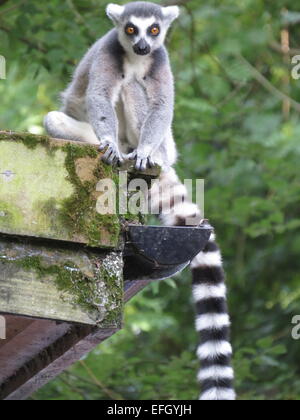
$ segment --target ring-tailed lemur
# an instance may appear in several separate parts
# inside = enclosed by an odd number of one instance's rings
[[[125,159],[135,159],[137,169],[142,170],[157,164],[163,168],[160,183],[162,190],[172,189],[173,198],[170,212],[161,211],[161,219],[167,225],[186,225],[186,218],[195,217],[201,220],[199,208],[187,200],[187,193],[172,167],[177,160],[177,152],[172,133],[172,126],[174,103],[174,82],[167,51],[164,45],[165,38],[170,25],[180,15],[178,6],[162,7],[156,4],[145,2],[133,2],[124,6],[108,4],[107,13],[114,23],[116,27],[97,42],[88,52],[78,66],[74,74],[72,82],[62,96],[63,106],[61,112],[50,112],[45,119],[45,127],[49,134],[54,137],[88,142],[100,145],[100,150],[105,152],[103,159],[107,164],[119,164]],[[226,291],[220,251],[212,237],[205,250],[194,259],[191,266],[193,274],[193,293],[197,311],[196,328],[201,334],[202,342],[197,351],[202,367],[199,376],[203,389],[201,400],[232,400],[236,398],[233,389],[233,371],[231,367],[231,346],[229,340],[229,329],[230,325],[226,302]],[[162,208],[161,197],[152,191],[151,199],[153,207]],[[175,200],[178,196],[186,198],[184,202],[179,203]]]

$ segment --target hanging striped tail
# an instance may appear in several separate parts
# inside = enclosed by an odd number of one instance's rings
[[[214,233],[204,251],[198,254],[191,264],[193,279],[193,295],[196,308],[196,328],[201,336],[201,343],[198,348],[197,353],[199,359],[201,363],[201,369],[199,373],[198,378],[202,386],[202,393],[201,400],[235,400],[235,393],[233,387],[234,374],[231,364],[232,348],[230,342],[230,322],[226,299],[225,274],[222,265],[222,260],[220,251],[215,241]]]
[[[202,338],[197,350],[197,354],[202,366],[197,376],[202,386],[202,394],[199,400],[235,400],[236,396],[233,387],[234,373],[231,366],[232,348],[230,342],[230,321],[228,313],[226,296],[225,275],[222,264],[221,253],[215,241],[215,234],[212,234],[210,240],[205,249],[196,256],[191,265],[193,280],[193,294],[196,310],[196,328]],[[159,188],[152,188],[150,196],[152,210],[160,213],[160,218],[166,226],[185,226],[188,218],[198,218],[200,224],[201,214],[199,208],[188,200],[186,188],[180,181],[173,169],[162,174],[159,183]]]

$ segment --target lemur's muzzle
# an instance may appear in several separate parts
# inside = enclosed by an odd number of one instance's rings
[[[150,53],[151,49],[149,44],[143,39],[141,39],[138,43],[134,45],[133,49],[136,54],[141,55],[146,55]]]

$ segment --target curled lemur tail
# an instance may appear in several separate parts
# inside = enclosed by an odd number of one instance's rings
[[[215,241],[215,236],[213,233],[205,249],[196,256],[191,265],[193,280],[193,294],[196,310],[196,328],[201,336],[201,343],[198,347],[197,354],[202,366],[197,376],[202,386],[201,400],[235,400],[235,394],[233,386],[234,374],[231,364],[232,348],[230,342],[230,323],[227,306],[226,297],[225,275],[222,265],[221,253]],[[186,225],[187,218],[194,217],[200,217],[200,210],[196,205],[188,201],[186,188],[180,181],[173,169],[162,174],[159,183],[160,193],[158,188],[152,190],[150,196],[152,208],[160,213],[160,218],[165,225],[174,226]],[[170,200],[169,208],[164,206],[164,200]]]
[[[98,145],[99,141],[92,127],[89,123],[79,121],[67,115],[63,112],[59,111],[55,111],[48,113],[44,119],[44,126],[48,134],[53,137],[68,140],[78,141],[85,142],[91,144]]]

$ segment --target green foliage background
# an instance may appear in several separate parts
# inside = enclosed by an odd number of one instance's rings
[[[291,338],[292,317],[300,313],[300,218],[299,214],[300,196],[299,164],[300,160],[300,82],[291,78],[291,56],[298,54],[299,40],[300,6],[295,0],[181,0],[173,2],[182,5],[182,15],[170,33],[169,47],[176,80],[177,98],[176,104],[175,133],[181,156],[177,167],[182,178],[206,178],[206,215],[216,227],[224,255],[227,274],[235,353],[236,384],[240,399],[261,400],[300,400],[300,360],[299,343]],[[126,306],[126,328],[99,347],[85,359],[38,392],[33,398],[50,400],[145,399],[196,399],[198,391],[195,375],[198,365],[194,355],[197,338],[193,326],[193,311],[190,296],[190,276],[188,272],[175,279],[153,285]],[[58,94],[69,80],[73,67],[91,44],[112,26],[103,12],[107,2],[100,0],[53,0],[49,1],[27,0],[0,0],[0,54],[7,59],[7,81],[0,80],[0,129],[27,130],[36,133],[41,132],[43,115],[58,107]],[[282,52],[281,38],[289,33],[291,54]]]

